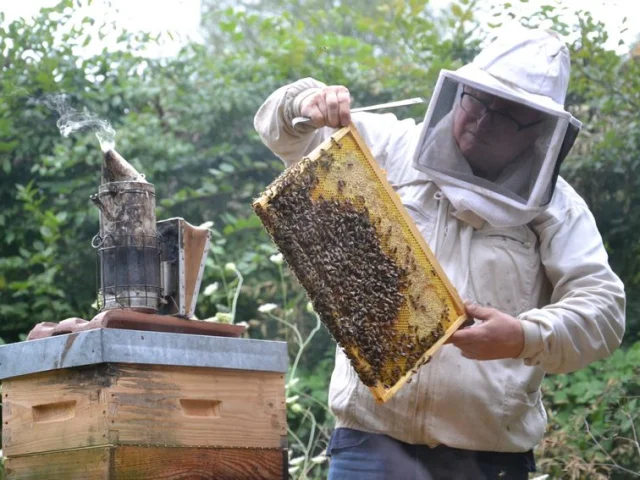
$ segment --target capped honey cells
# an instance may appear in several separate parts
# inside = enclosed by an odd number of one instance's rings
[[[282,173],[253,204],[254,209],[298,280],[304,288],[323,323],[350,360],[361,381],[369,387],[377,400],[385,401],[392,397],[466,319],[462,302],[447,278],[353,125],[337,132],[310,155]]]

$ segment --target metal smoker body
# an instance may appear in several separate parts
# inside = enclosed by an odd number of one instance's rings
[[[112,149],[104,154],[103,181],[98,191],[91,199],[100,211],[100,232],[94,238],[92,243],[98,254],[98,297],[101,310],[121,308],[153,313],[178,315],[189,318],[193,316],[210,239],[208,230],[192,226],[182,219],[177,218],[156,222],[155,207],[155,188],[123,158]]]

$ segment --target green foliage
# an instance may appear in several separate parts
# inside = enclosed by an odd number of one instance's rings
[[[0,179],[0,201],[3,207],[0,217],[2,232],[0,240],[0,333],[9,341],[15,341],[37,321],[56,321],[69,316],[90,314],[95,291],[95,257],[89,245],[97,225],[97,213],[90,206],[88,197],[96,188],[100,157],[94,141],[86,136],[70,140],[62,139],[55,125],[58,116],[44,105],[50,95],[68,92],[71,101],[87,108],[106,118],[119,118],[123,112],[122,102],[137,95],[141,81],[131,75],[141,62],[136,52],[149,38],[145,35],[122,34],[118,50],[89,58],[80,57],[75,50],[88,40],[83,28],[95,22],[87,17],[72,25],[73,1],[62,1],[56,7],[42,10],[38,18],[31,20],[19,19],[0,27],[0,49],[3,53],[0,81],[0,167],[3,173]]]
[[[630,478],[630,473],[640,472],[640,446],[638,434],[640,427],[640,382],[640,342],[625,351],[616,351],[609,359],[593,364],[587,368],[572,374],[552,376],[545,381],[543,392],[547,407],[549,422],[547,434],[537,452],[540,469],[556,478],[580,478],[603,479]]]
[[[396,0],[341,2],[313,0],[245,2],[241,11],[235,11],[224,3],[205,0],[205,26],[216,54],[231,51],[244,52],[268,66],[270,75],[289,80],[312,76],[329,84],[344,84],[350,88],[355,103],[363,105],[419,95],[428,96],[441,68],[453,68],[469,60],[477,50],[480,39],[469,35],[478,27],[473,14],[478,1],[454,2],[451,11],[437,18],[430,9],[428,0],[402,1]],[[230,15],[234,14],[230,20],[212,21]]]
[[[303,478],[323,479],[327,477],[328,467],[324,453],[326,449],[334,423],[333,416],[328,408],[328,382],[333,366],[333,357],[320,360],[312,371],[300,372],[299,381],[291,385],[288,400],[287,419],[289,427],[295,436],[290,446],[290,460],[300,459],[291,463],[291,471],[295,478]]]

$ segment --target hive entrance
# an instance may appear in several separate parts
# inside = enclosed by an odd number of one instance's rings
[[[309,156],[284,172],[254,204],[254,208],[294,273],[309,295],[315,310],[350,360],[362,382],[369,387],[378,400],[387,401],[465,319],[462,303],[366,147],[354,127],[350,126],[339,131]]]

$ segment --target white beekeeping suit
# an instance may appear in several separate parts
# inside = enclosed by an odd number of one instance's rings
[[[610,355],[620,344],[624,330],[624,286],[610,268],[601,237],[587,205],[557,172],[572,145],[581,125],[563,107],[569,79],[569,52],[556,33],[520,27],[502,34],[470,63],[456,71],[442,71],[423,123],[398,119],[392,114],[357,113],[351,118],[452,282],[462,297],[499,310],[521,321],[525,345],[518,357],[479,362],[465,357],[453,345],[445,345],[424,368],[386,404],[376,404],[367,387],[362,384],[339,347],[328,398],[339,427],[384,434],[404,442],[432,446],[443,444],[460,449],[505,452],[529,452],[542,439],[547,421],[539,389],[545,372],[570,372]],[[292,118],[301,115],[300,103],[326,85],[308,77],[283,87],[271,95],[256,114],[255,126],[265,144],[289,166],[306,155],[334,130],[307,125],[291,126]],[[493,145],[490,138],[481,139],[479,150],[467,153],[460,140],[466,134],[459,120],[465,115],[476,119],[475,126],[502,127],[502,135],[535,134],[535,140],[489,176],[480,163],[492,161]],[[535,115],[533,122],[502,114],[495,106],[501,102]],[[454,139],[455,128],[463,132]]]

